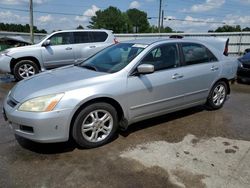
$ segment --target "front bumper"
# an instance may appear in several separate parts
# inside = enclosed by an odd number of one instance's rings
[[[58,111],[45,112],[39,113],[29,112],[25,112],[19,111],[7,104],[7,101],[5,100],[3,109],[4,115],[7,120],[14,131],[14,133],[18,135],[27,139],[32,140],[36,142],[44,143],[63,142],[68,140],[69,136],[70,119],[70,115],[72,111],[71,109],[66,109]]]
[[[12,59],[11,57],[4,55],[0,55],[0,70],[1,72],[10,73],[11,71],[10,67],[10,63]]]

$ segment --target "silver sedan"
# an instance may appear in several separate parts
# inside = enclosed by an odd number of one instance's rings
[[[216,39],[205,40],[175,39],[147,39],[124,42],[114,45],[103,50],[94,56],[79,64],[65,67],[41,73],[16,84],[5,99],[3,112],[16,134],[22,137],[35,141],[48,143],[66,141],[71,137],[81,146],[87,148],[97,147],[106,143],[116,134],[119,127],[126,129],[130,125],[136,122],[171,112],[199,105],[205,104],[211,109],[218,109],[222,107],[230,90],[229,81],[235,77],[237,68],[237,62],[226,56],[227,41]]]

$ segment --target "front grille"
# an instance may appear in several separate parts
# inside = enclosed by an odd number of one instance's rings
[[[11,97],[9,97],[7,101],[7,104],[13,108],[19,103]]]

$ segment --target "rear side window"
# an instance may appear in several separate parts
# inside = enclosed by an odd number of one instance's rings
[[[199,44],[193,43],[185,43],[181,44],[181,45],[184,57],[185,63],[185,65],[190,65],[203,63],[212,62],[218,61],[214,54],[204,46]]]
[[[74,32],[74,43],[76,44],[83,43],[87,43],[91,42],[89,35],[89,32]]]
[[[49,38],[50,42],[50,43],[52,46],[59,45],[72,44],[72,40],[71,33],[67,32],[63,33],[58,33],[54,35]]]
[[[108,36],[109,35],[105,32],[88,32],[90,33],[91,41],[92,42],[102,42],[106,41],[106,40]]]

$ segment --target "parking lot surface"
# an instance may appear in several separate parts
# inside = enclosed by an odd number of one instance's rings
[[[231,85],[232,93],[222,109],[215,111],[208,111],[202,106],[197,107],[170,114],[131,125],[127,131],[122,132],[110,143],[102,147],[88,150],[79,148],[72,142],[53,144],[39,144],[14,136],[8,125],[0,114],[0,187],[89,187],[151,187],[212,187],[232,187],[245,188],[249,187],[250,179],[250,85],[235,84]],[[0,75],[0,108],[4,97],[15,83],[10,79]]]

